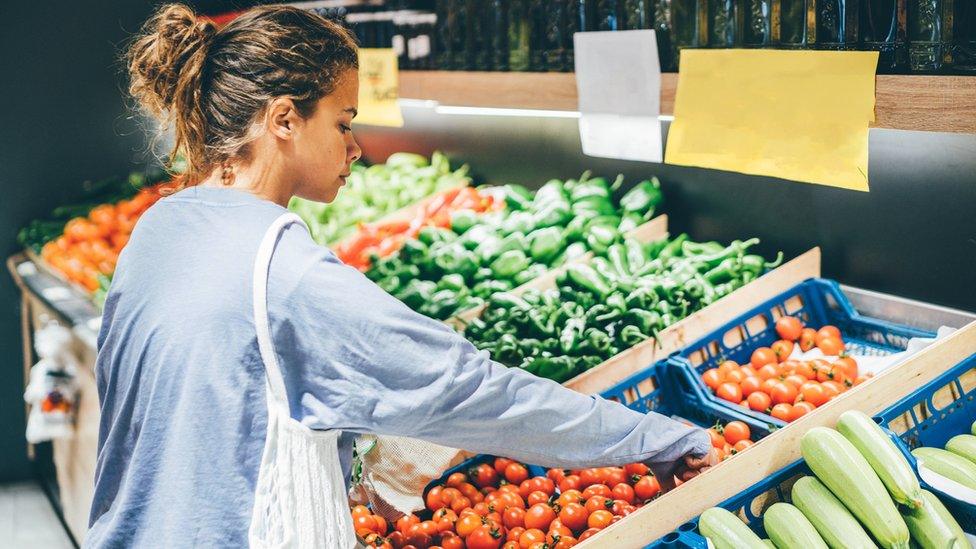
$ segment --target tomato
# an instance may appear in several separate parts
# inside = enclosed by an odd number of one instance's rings
[[[577,490],[583,487],[579,476],[575,475],[568,475],[564,480],[559,483],[559,488],[561,492],[565,492],[568,490]]]
[[[468,549],[498,549],[502,542],[502,534],[496,529],[491,528],[487,525],[482,525],[470,534],[465,540],[465,544]]]
[[[726,382],[721,384],[716,392],[716,396],[724,400],[735,403],[738,403],[742,401],[742,391],[740,386],[735,383]]]
[[[545,541],[545,533],[539,529],[528,529],[523,532],[519,538],[519,542],[521,549],[529,549],[533,544]]]
[[[591,513],[590,514],[587,520],[587,525],[591,528],[603,529],[610,525],[613,519],[613,514],[606,510],[598,510]]]
[[[517,462],[513,460],[508,458],[499,457],[494,460],[493,464],[494,468],[499,475],[504,475],[506,470],[509,465]]]
[[[800,338],[803,327],[801,320],[792,316],[783,316],[776,321],[775,327],[776,331],[780,338],[793,342]]]
[[[420,529],[420,525],[414,525],[406,534],[406,538],[405,540],[408,545],[413,545],[417,547],[428,547],[431,543],[431,537]]]
[[[638,500],[642,501],[646,501],[656,496],[660,491],[660,486],[656,477],[649,475],[645,475],[634,485],[635,493]]]
[[[476,514],[482,517],[487,516],[491,511],[487,503],[481,502],[483,503],[478,503],[474,505],[473,509]]]
[[[612,490],[612,494],[614,498],[624,501],[628,504],[632,504],[635,499],[635,492],[633,488],[630,484],[624,482],[616,484]]]
[[[528,548],[531,549],[548,549],[548,545],[546,543],[542,542],[535,542]]]
[[[845,347],[843,341],[837,338],[830,337],[826,337],[819,340],[817,346],[826,356],[838,356],[844,351]]]
[[[746,449],[754,444],[754,442],[750,440],[746,439],[747,440],[741,440],[734,444],[733,449],[736,453],[740,452]]]
[[[784,377],[795,373],[798,365],[798,361],[792,360],[786,360],[778,365],[778,369],[780,376]]]
[[[521,526],[524,526],[524,519],[526,512],[525,510],[517,507],[511,507],[504,510],[502,517],[502,524],[507,528],[513,528]]]
[[[371,515],[370,510],[365,506],[361,505],[357,505],[352,508],[351,513],[354,518],[360,516],[367,516]]]
[[[402,532],[394,530],[386,539],[396,548],[401,548],[406,543],[405,536]]]
[[[525,515],[524,521],[526,529],[531,529],[535,528],[543,530],[547,529],[552,521],[556,518],[556,513],[548,504],[542,503],[538,503],[529,508]]]
[[[759,347],[751,355],[750,363],[753,367],[758,369],[765,365],[778,363],[777,357],[774,351],[768,347]]]
[[[799,344],[801,351],[806,352],[812,349],[816,346],[816,330],[809,328],[804,328],[801,333],[798,344]]]
[[[642,476],[648,474],[649,470],[648,466],[642,463],[632,463],[623,467],[629,478],[636,476]]]
[[[724,376],[717,368],[713,368],[705,371],[702,375],[702,380],[705,384],[705,385],[714,390],[724,381]]]
[[[547,542],[552,544],[563,536],[572,536],[573,532],[568,528],[561,524],[557,525],[555,520],[552,527],[551,525],[547,534]]]
[[[714,428],[710,428],[706,430],[708,433],[713,447],[721,447],[725,442],[724,436],[720,433]]]
[[[612,506],[613,499],[602,496],[592,496],[586,500],[584,506],[589,513],[602,509],[605,510]]]
[[[858,377],[857,377],[853,384],[853,386],[857,386],[871,378],[873,376],[860,376]]]
[[[781,382],[781,380],[777,378],[772,378],[770,379],[764,380],[760,387],[760,391],[766,393],[767,395],[771,394],[773,389],[777,384]]]
[[[469,535],[476,529],[482,525],[482,518],[475,514],[469,514],[460,517],[455,525],[455,530],[460,537],[465,538]]]
[[[398,519],[395,524],[396,530],[400,532],[405,533],[412,525],[420,523],[420,519],[416,515],[410,514],[411,515],[406,515]]]
[[[733,361],[729,360],[725,360],[719,365],[718,369],[724,377],[730,372],[739,369],[740,365]]]
[[[465,509],[470,508],[472,504],[471,500],[467,497],[461,496],[453,501],[451,504],[451,509],[456,513],[460,515],[461,511]]]
[[[443,549],[464,549],[464,543],[462,539],[455,534],[451,533],[446,533],[442,535],[440,544]]]
[[[601,529],[593,528],[589,528],[582,533],[579,537],[578,540],[581,542],[589,538],[598,533]]]
[[[586,522],[590,512],[583,506],[577,503],[571,503],[562,507],[558,516],[563,525],[575,532],[579,532],[586,527]]]
[[[502,546],[502,549],[520,549],[520,545],[517,541],[509,540]]]
[[[527,505],[530,507],[538,503],[545,503],[549,500],[549,495],[544,492],[539,491],[535,491],[530,493],[526,501]]]
[[[425,499],[427,508],[432,511],[434,511],[448,506],[453,499],[453,498],[449,501],[445,501],[442,497],[442,491],[445,489],[441,486],[434,486],[427,494]]]
[[[840,369],[848,380],[854,380],[858,378],[858,367],[855,359],[847,355],[841,355],[841,357],[833,363],[833,366]]]
[[[798,389],[805,383],[809,381],[806,377],[798,374],[789,374],[783,381],[792,385]]]
[[[826,403],[829,397],[825,388],[817,383],[807,382],[801,389],[800,397],[802,398],[801,403],[807,403],[815,407],[820,406],[825,403]]]
[[[775,404],[771,410],[770,414],[775,418],[779,419],[783,421],[788,422],[792,412],[793,405],[786,403]]]
[[[749,440],[751,437],[751,432],[749,426],[743,422],[739,421],[731,421],[724,428],[724,439],[730,444],[734,445],[738,442],[744,440]]]
[[[376,524],[376,532],[381,535],[386,535],[389,529],[389,526],[386,520],[382,517],[378,515],[372,515],[372,518]]]
[[[815,380],[817,376],[817,373],[809,362],[800,362],[795,370],[795,374],[804,376],[807,380]]]
[[[544,476],[538,476],[529,480],[531,491],[540,491],[552,496],[555,492],[555,485],[552,480]]]
[[[371,532],[376,532],[376,523],[370,515],[359,515],[353,518],[353,523],[355,531],[359,532],[361,530],[367,530]]]
[[[606,498],[612,498],[612,490],[607,486],[603,484],[594,484],[583,490],[582,497],[587,500],[594,496],[598,496]]]
[[[585,488],[594,484],[598,484],[603,482],[603,477],[602,470],[598,468],[589,468],[581,471],[579,476],[582,488]]]
[[[794,405],[790,421],[793,421],[797,419],[810,412],[814,411],[816,407],[812,404],[808,402],[800,402]]]
[[[818,330],[816,335],[817,337],[817,344],[819,347],[819,342],[821,339],[829,337],[837,339],[842,339],[842,335],[839,329],[832,325],[825,325]]]
[[[562,536],[552,545],[550,549],[568,549],[575,546],[578,542],[574,537],[570,536]]]
[[[846,390],[848,388],[843,384],[834,380],[829,380],[822,383],[821,385],[825,387],[829,394],[829,398],[833,398]]]
[[[551,479],[551,480],[558,485],[566,476],[566,470],[556,468],[552,468],[547,471],[547,477]]]
[[[564,507],[573,503],[581,503],[585,501],[582,495],[579,491],[575,489],[570,489],[572,490],[563,491],[560,495],[557,500],[558,505]]]
[[[506,491],[499,496],[499,500],[503,503],[505,508],[516,507],[525,509],[526,505],[524,501],[518,493]]]
[[[760,367],[757,371],[757,376],[762,380],[777,379],[779,376],[779,369],[775,365],[770,364]]]
[[[480,488],[484,488],[490,486],[494,486],[498,483],[499,475],[494,468],[486,463],[481,463],[468,474],[473,479],[475,484]]]
[[[736,369],[726,374],[725,379],[726,381],[736,383],[740,383],[747,377],[745,373],[740,369]]]
[[[455,472],[450,475],[445,483],[447,487],[457,488],[461,485],[467,482],[467,476],[463,473],[459,472]]]
[[[747,401],[749,408],[756,411],[765,412],[768,410],[772,402],[771,398],[768,394],[761,392],[756,392],[748,396]]]
[[[771,345],[771,348],[779,361],[782,362],[788,359],[792,353],[794,348],[794,344],[792,341],[782,340],[778,340]]]
[[[783,403],[792,404],[796,400],[798,393],[798,388],[791,383],[781,382],[775,386],[770,394],[774,405]]]
[[[509,530],[506,537],[507,541],[513,541],[517,542],[520,537],[526,530],[524,527],[516,527]]]
[[[433,521],[429,520],[421,522],[419,525],[415,525],[411,528],[417,528],[418,526],[421,531],[429,536],[434,536],[440,533],[440,528],[438,524]]]
[[[757,376],[751,376],[744,379],[740,384],[743,396],[747,397],[753,393],[759,391],[762,383],[762,379]]]

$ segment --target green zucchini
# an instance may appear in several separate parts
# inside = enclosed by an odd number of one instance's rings
[[[877,546],[871,539],[860,524],[851,514],[841,501],[816,478],[811,476],[805,476],[794,483],[791,493],[791,501],[810,521],[827,544],[831,549],[877,549]]]
[[[972,489],[976,490],[976,465],[965,458],[948,451],[936,448],[921,447],[912,451],[913,455],[922,462],[924,466],[932,471]]]
[[[801,452],[809,467],[821,481],[860,521],[884,548],[908,548],[909,534],[907,527],[881,481],[865,459],[852,444],[838,432],[824,427],[815,427],[806,432],[801,441]]]
[[[971,426],[971,434],[976,435],[976,422],[975,420]]]
[[[853,410],[842,413],[835,428],[855,446],[884,484],[892,498],[896,502],[916,509],[922,505],[921,488],[918,479],[908,462],[889,437],[872,419],[862,412]]]
[[[773,549],[777,549],[775,545],[771,540],[767,539],[762,539],[762,542],[768,547]]]
[[[742,549],[746,548],[761,549],[768,549],[759,537],[744,523],[736,516],[727,510],[720,508],[710,508],[703,512],[699,520],[699,532],[710,540],[716,549]]]
[[[764,526],[768,534],[778,549],[828,549],[827,545],[815,528],[799,509],[791,504],[779,502],[769,507],[763,515]]]
[[[904,517],[913,538],[923,549],[969,549],[969,544],[961,528],[941,502],[935,495],[928,491],[923,491],[923,507],[905,512]]]
[[[945,447],[946,450],[967,459],[972,462],[976,463],[976,436],[972,435],[962,434],[954,437],[948,441]]]

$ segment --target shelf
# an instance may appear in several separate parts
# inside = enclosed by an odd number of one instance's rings
[[[400,75],[400,96],[404,98],[434,100],[444,105],[482,107],[560,110],[577,110],[577,94],[575,76],[571,73],[465,72],[461,71],[402,71]],[[876,82],[876,121],[873,127],[907,130],[969,133],[976,133],[976,77],[959,76],[879,75]],[[677,73],[663,73],[661,85],[661,114],[672,115],[678,77]]]

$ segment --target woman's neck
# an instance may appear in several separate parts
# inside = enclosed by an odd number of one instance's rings
[[[262,198],[286,207],[294,194],[293,186],[287,176],[272,163],[256,162],[247,163],[239,162],[229,163],[229,172],[220,166],[214,169],[209,176],[200,183],[201,186],[228,188],[248,192]]]

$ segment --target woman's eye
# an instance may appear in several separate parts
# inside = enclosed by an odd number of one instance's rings
[[[351,127],[348,126],[344,124],[340,124],[339,126],[342,133],[344,134],[352,131]]]

